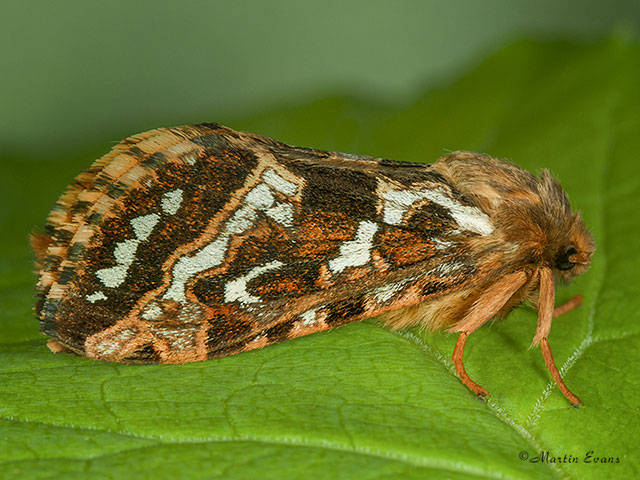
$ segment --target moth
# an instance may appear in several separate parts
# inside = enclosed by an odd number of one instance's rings
[[[478,396],[489,393],[468,377],[462,360],[467,337],[490,319],[503,317],[525,300],[538,307],[539,317],[533,345],[540,344],[546,365],[566,398],[575,406],[582,402],[568,389],[556,368],[548,340],[552,318],[580,304],[579,296],[554,309],[555,283],[566,283],[586,271],[596,246],[579,213],[572,211],[566,193],[547,170],[536,176],[511,163],[476,153],[455,152],[430,165],[289,146],[264,136],[235,131],[213,123],[154,130],[127,138],[74,179],[50,212],[44,230],[31,236],[39,277],[35,310],[53,352],[65,351],[98,360],[127,363],[186,363],[231,355],[381,314],[391,329],[417,325],[459,333],[452,360],[463,383]]]

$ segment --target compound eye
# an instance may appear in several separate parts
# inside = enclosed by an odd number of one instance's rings
[[[556,261],[556,265],[555,265],[558,270],[566,271],[571,269],[577,264],[574,262],[572,257],[577,254],[577,250],[573,247],[569,247],[567,250],[557,256]]]

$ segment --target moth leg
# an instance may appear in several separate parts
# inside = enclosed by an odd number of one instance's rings
[[[461,332],[456,343],[452,357],[452,361],[455,366],[457,375],[459,376],[463,384],[479,397],[486,397],[489,392],[484,388],[479,385],[472,380],[470,378],[466,372],[463,362],[463,354],[467,338],[467,333]]]
[[[47,342],[47,346],[51,352],[55,354],[66,351],[68,351],[68,349],[61,343],[53,338],[49,338]]]
[[[571,392],[564,382],[556,365],[553,356],[548,340],[548,336],[555,310],[554,305],[555,290],[552,271],[548,268],[544,268],[540,270],[540,298],[538,308],[539,312],[537,329],[533,341],[533,345],[540,343],[543,357],[546,365],[556,383],[563,394],[571,403],[576,408],[584,403],[575,395]],[[567,303],[576,303],[576,296]],[[563,309],[568,304],[564,304],[557,308]],[[575,308],[579,303],[573,305],[568,309]],[[569,311],[565,309],[562,313]]]
[[[583,298],[581,294],[578,294],[573,297],[564,303],[554,308],[553,313],[553,318],[563,315],[571,311],[581,305]]]
[[[528,280],[527,275],[523,272],[516,272],[504,277],[493,285],[479,298],[475,302],[465,317],[448,331],[460,332],[452,357],[452,361],[456,368],[456,372],[465,386],[478,396],[484,397],[488,395],[488,391],[471,380],[464,367],[463,360],[463,354],[466,343],[467,336],[476,330],[494,316],[505,304]]]
[[[551,349],[547,339],[543,338],[541,342],[541,349],[545,363],[553,378],[563,394],[571,403],[576,408],[584,403],[575,395],[571,392],[564,382],[559,371],[556,367]]]

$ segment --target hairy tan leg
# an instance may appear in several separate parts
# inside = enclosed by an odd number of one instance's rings
[[[464,367],[463,360],[464,349],[466,344],[467,336],[488,321],[500,310],[516,291],[524,285],[528,278],[524,272],[517,272],[504,277],[493,285],[476,301],[463,320],[456,324],[450,331],[460,332],[452,357],[452,361],[456,367],[456,371],[464,385],[477,395],[484,397],[488,395],[488,391],[470,379]]]
[[[564,382],[555,364],[552,352],[547,339],[543,338],[541,342],[541,349],[545,363],[553,378],[563,394],[572,404],[576,408],[584,403],[575,395],[571,392]]]
[[[461,332],[456,343],[453,354],[452,359],[456,369],[456,372],[465,386],[478,396],[485,397],[490,393],[472,380],[470,378],[466,372],[463,362],[463,354],[466,343],[467,333]]]
[[[581,294],[578,294],[573,297],[561,305],[554,308],[553,313],[553,318],[563,315],[571,311],[581,305],[583,298]]]
[[[66,350],[68,350],[64,347],[65,346],[53,338],[49,338],[47,342],[47,346],[54,354],[62,352]]]
[[[543,356],[545,363],[553,378],[563,394],[572,404],[575,407],[584,403],[575,395],[571,392],[564,382],[554,361],[552,352],[548,342],[548,335],[551,327],[551,323],[555,312],[554,306],[555,291],[552,271],[548,268],[544,268],[539,271],[540,279],[540,295],[538,307],[539,312],[537,329],[533,341],[534,345],[540,343]],[[578,301],[575,297],[568,302],[557,308],[562,310],[560,314],[570,310],[581,303],[581,297]]]

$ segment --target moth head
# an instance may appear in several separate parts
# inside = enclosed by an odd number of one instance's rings
[[[561,241],[555,243],[552,253],[553,257],[549,259],[550,265],[558,278],[566,283],[570,282],[573,278],[586,272],[589,267],[592,256],[595,250],[595,244],[592,235],[587,229],[580,215],[576,213],[572,215],[570,226],[565,235],[560,236]]]

